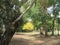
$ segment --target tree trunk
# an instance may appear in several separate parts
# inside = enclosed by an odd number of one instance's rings
[[[48,35],[48,33],[46,32],[48,32],[46,28],[45,33],[45,37],[49,36]]]
[[[55,18],[54,17],[53,22],[52,26],[53,24],[52,31],[52,36],[54,36],[54,30],[55,22]]]
[[[9,45],[9,43],[14,34],[16,30],[16,26],[15,28],[16,25],[7,25],[6,30],[3,36],[1,36],[0,43],[0,45]]]
[[[59,35],[59,23],[58,25],[58,37]]]
[[[48,25],[45,25],[45,29],[44,27],[45,31],[45,37],[49,36],[48,35]]]
[[[40,31],[40,35],[44,35],[43,32],[43,27],[41,27]]]

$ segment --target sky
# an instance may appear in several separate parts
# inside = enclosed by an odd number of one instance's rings
[[[47,10],[47,11],[51,16],[51,17],[55,16],[53,14],[53,10],[55,8],[59,8],[60,9],[60,7],[57,6],[60,6],[60,5],[56,4],[55,3],[55,7],[53,9],[53,6],[48,7]],[[58,12],[59,14],[57,17],[60,18],[60,11]]]

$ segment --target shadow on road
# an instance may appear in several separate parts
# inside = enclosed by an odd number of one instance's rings
[[[47,37],[38,39],[40,37],[37,35],[24,35],[20,34],[22,35],[14,35],[10,43],[10,45],[60,45],[60,37],[53,37],[55,36],[51,37]]]

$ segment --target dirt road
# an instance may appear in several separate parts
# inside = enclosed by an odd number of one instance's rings
[[[36,38],[39,36],[36,37],[32,35],[26,34],[22,34],[18,35],[14,35],[10,43],[10,45],[60,45],[60,37],[58,38],[50,37],[52,38]]]

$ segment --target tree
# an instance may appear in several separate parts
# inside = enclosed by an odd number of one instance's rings
[[[45,35],[47,35],[48,26],[50,25],[46,25],[49,23],[47,23],[49,18],[48,19],[49,16],[47,15],[49,15],[46,10],[47,8],[53,5],[53,8],[55,8],[55,4],[60,2],[59,0],[58,1],[56,0],[38,0],[38,3],[40,3],[39,9],[40,7],[39,11],[40,9],[40,14],[39,12],[41,19],[42,25],[45,25],[42,27],[46,29],[44,29],[45,31]],[[54,17],[53,22],[52,26],[53,24],[52,29],[52,35],[54,35],[54,25],[55,19],[58,14],[57,15],[58,12],[59,11],[54,9],[53,11],[54,15],[53,13]],[[56,12],[55,13],[55,11],[56,11]],[[41,15],[42,15],[42,16],[41,17]]]
[[[29,0],[0,0],[0,21],[1,19],[0,24],[0,31],[1,29],[0,33],[1,31],[0,36],[0,45],[8,45],[16,30],[18,26],[18,23],[23,15],[30,9],[33,4],[34,4],[35,0],[32,1],[30,5],[29,5],[23,13],[20,13],[20,10],[19,10],[22,5],[23,4],[27,2]],[[19,17],[19,15],[20,15],[20,16]]]

